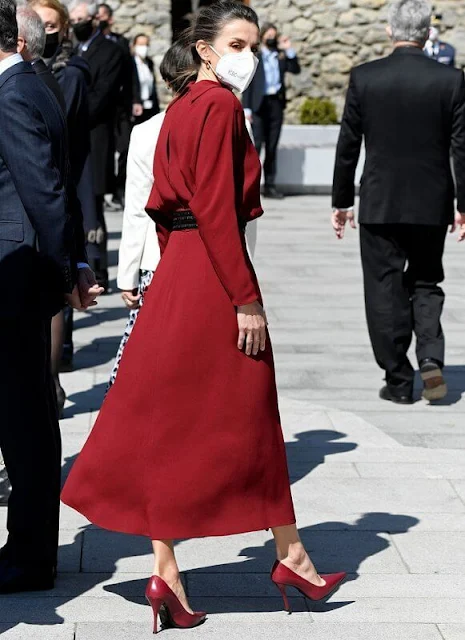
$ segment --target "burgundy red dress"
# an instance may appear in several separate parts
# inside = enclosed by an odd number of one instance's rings
[[[295,523],[284,444],[280,423],[271,343],[256,357],[249,357],[237,349],[238,329],[235,307],[260,299],[259,287],[244,244],[243,223],[262,215],[259,196],[260,163],[246,130],[242,106],[229,90],[214,82],[202,81],[191,85],[187,92],[170,106],[160,135],[154,161],[154,187],[147,209],[156,222],[163,255],[123,356],[117,380],[109,392],[94,427],[69,476],[62,495],[63,501],[103,528],[160,539],[186,538],[234,534]],[[174,212],[191,210],[199,228],[180,231],[172,229]]]

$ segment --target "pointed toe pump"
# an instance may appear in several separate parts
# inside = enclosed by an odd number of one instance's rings
[[[192,628],[198,626],[204,622],[207,614],[204,612],[196,612],[192,614],[186,611],[177,597],[164,581],[164,580],[157,576],[152,576],[146,588],[146,598],[152,608],[154,616],[154,628],[153,633],[156,634],[158,630],[158,615],[164,627],[185,628]]]
[[[295,588],[306,597],[313,601],[320,601],[325,599],[337,590],[346,578],[347,574],[342,572],[320,576],[325,580],[325,586],[316,586],[303,578],[281,563],[277,561],[273,567],[271,574],[271,578],[281,592],[284,601],[285,611],[291,612],[290,604],[287,597],[286,588],[291,587]]]

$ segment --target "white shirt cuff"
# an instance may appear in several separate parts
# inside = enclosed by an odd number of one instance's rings
[[[252,110],[249,108],[244,108],[244,113],[246,117],[251,117],[252,115]]]
[[[339,208],[335,207],[334,206],[333,211],[339,211],[343,213],[353,212],[354,210],[354,206],[350,206],[352,207],[344,208]]]
[[[292,48],[288,48],[290,49],[285,50],[285,54],[288,59],[292,59],[296,57],[297,56],[296,51]]]

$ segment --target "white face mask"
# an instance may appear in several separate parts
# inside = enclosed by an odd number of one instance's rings
[[[141,58],[146,59],[148,55],[149,47],[146,45],[136,45],[134,48],[135,54]]]
[[[252,52],[234,53],[227,53],[222,56],[211,46],[211,48],[220,58],[214,71],[217,77],[223,82],[232,88],[242,93],[248,88],[255,74],[259,62],[257,58]]]

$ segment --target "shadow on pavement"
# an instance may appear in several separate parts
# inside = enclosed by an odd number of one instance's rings
[[[210,566],[189,571],[185,576],[188,595],[201,605],[202,598],[208,602],[209,613],[241,612],[270,612],[282,610],[282,600],[269,578],[269,572],[275,559],[275,546],[273,540],[268,540],[264,546],[245,548],[237,555],[248,558],[244,562]],[[361,564],[368,558],[387,549],[391,543],[380,534],[394,534],[405,533],[420,521],[410,516],[385,513],[366,513],[356,523],[328,522],[300,529],[300,535],[321,573],[331,573],[337,571],[348,571],[350,581],[357,578]],[[144,593],[147,578],[104,586],[104,590],[118,595],[133,603],[140,602],[140,595]],[[353,601],[337,601],[337,593],[330,601],[318,603],[306,601],[310,611],[327,612],[350,605]],[[203,595],[198,597],[195,590],[200,578]],[[289,595],[301,597],[299,592],[289,588]],[[251,594],[249,582],[256,588],[256,594]],[[207,587],[210,579],[211,587]]]
[[[109,308],[94,310],[91,312],[83,312],[86,314],[74,321],[74,331],[91,327],[94,327],[109,322],[124,319],[128,317],[128,311],[126,308],[118,306],[119,307]],[[121,330],[121,338],[123,334],[124,329]],[[101,339],[97,340],[101,342]]]

